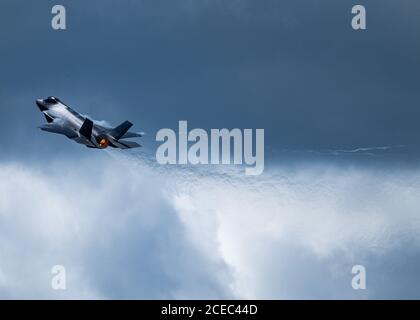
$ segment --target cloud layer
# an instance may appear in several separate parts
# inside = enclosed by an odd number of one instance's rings
[[[221,167],[187,168],[174,166],[156,167],[144,157],[137,157],[111,152],[111,157],[90,156],[77,162],[56,161],[43,168],[21,163],[2,163],[0,167],[0,298],[290,298],[420,298],[420,290],[414,281],[418,276],[420,220],[418,216],[420,184],[420,172],[378,172],[357,168],[342,168],[332,165],[306,166],[296,169],[277,167],[258,177],[246,177],[241,170]],[[351,266],[362,263],[367,269],[367,291],[356,291],[351,288]],[[67,291],[51,290],[51,267],[57,264],[65,265],[67,273]]]

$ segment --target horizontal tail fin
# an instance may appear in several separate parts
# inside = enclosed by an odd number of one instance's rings
[[[124,149],[128,149],[142,147],[141,145],[136,142],[132,141],[129,141],[122,140],[118,141],[113,141],[111,142],[113,146],[119,148]]]
[[[142,132],[131,132],[129,131],[123,135],[122,138],[122,139],[129,138],[143,137],[144,133]]]

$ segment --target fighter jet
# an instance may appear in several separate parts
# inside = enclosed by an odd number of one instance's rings
[[[39,127],[41,130],[64,135],[78,143],[83,144],[90,148],[106,149],[109,146],[115,148],[127,149],[132,148],[141,147],[141,145],[133,141],[121,140],[127,138],[142,137],[142,133],[133,132],[127,131],[134,125],[127,120],[114,128],[107,127],[80,114],[69,107],[56,97],[51,96],[46,99],[37,99],[36,104],[45,117],[47,123]]]

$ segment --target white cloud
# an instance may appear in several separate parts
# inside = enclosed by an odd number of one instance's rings
[[[172,166],[160,168],[145,159],[122,157],[120,153],[110,153],[114,158],[98,159],[98,155],[77,162],[61,161],[44,168],[23,164],[0,164],[0,297],[7,298],[291,298],[351,298],[386,297],[397,289],[375,281],[376,277],[387,278],[406,263],[419,263],[418,256],[420,221],[418,217],[420,185],[420,172],[376,172],[372,170],[341,168],[333,166],[303,166],[297,170],[278,168],[258,177],[246,177],[242,170],[214,167],[184,168]],[[350,285],[352,264],[366,264],[370,281],[366,292],[353,291]],[[50,289],[51,267],[56,264],[65,265],[68,273],[68,290],[62,293]],[[410,288],[401,287],[397,295],[411,294]],[[414,274],[400,274],[402,283]],[[395,263],[390,270],[387,264]]]

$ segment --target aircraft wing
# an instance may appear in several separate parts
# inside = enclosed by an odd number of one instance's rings
[[[40,126],[39,127],[41,130],[53,133],[60,134],[64,135],[71,139],[78,137],[77,133],[67,127],[65,123],[60,119],[54,119],[54,120]]]

